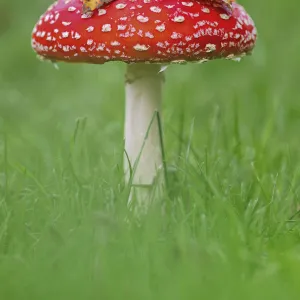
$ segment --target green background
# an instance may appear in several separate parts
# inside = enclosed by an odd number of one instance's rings
[[[126,208],[127,191],[123,185],[122,165],[124,108],[124,79],[125,65],[118,63],[99,65],[74,65],[60,64],[59,72],[50,64],[38,61],[30,46],[30,37],[33,25],[51,2],[43,0],[19,1],[0,2],[0,299],[126,299],[263,299],[299,299],[300,262],[299,223],[296,213],[299,201],[299,181],[300,171],[299,154],[300,104],[299,97],[300,37],[299,1],[241,0],[258,27],[259,38],[253,56],[243,59],[241,63],[217,61],[202,65],[170,66],[166,72],[163,109],[166,155],[169,168],[170,193],[164,197],[168,204],[167,216],[161,217],[159,204],[139,224]]]

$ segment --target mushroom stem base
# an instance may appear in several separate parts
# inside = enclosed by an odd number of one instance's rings
[[[157,114],[161,114],[161,102],[162,86],[164,78],[159,65],[147,64],[140,63],[136,64],[128,65],[126,75],[126,92],[125,125],[125,149],[124,166],[126,179],[127,183],[132,183],[132,191],[130,200],[135,193],[138,203],[148,206],[151,199],[152,189],[154,181],[162,182],[161,176],[157,176],[162,168],[162,155],[161,142]]]

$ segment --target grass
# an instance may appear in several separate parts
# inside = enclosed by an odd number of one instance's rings
[[[50,64],[38,62],[30,48],[30,32],[39,15],[44,11],[49,2],[33,0],[29,3],[0,2],[2,17],[0,21],[0,226],[0,299],[75,299],[177,299],[298,299],[300,290],[300,226],[296,211],[299,204],[300,155],[299,150],[300,109],[298,76],[300,63],[298,29],[298,0],[267,2],[256,0],[242,1],[255,20],[260,34],[255,54],[239,63],[218,61],[203,65],[171,66],[166,72],[167,79],[164,89],[164,131],[170,190],[170,195],[163,198],[167,205],[167,215],[162,219],[159,205],[153,207],[147,216],[138,225],[126,207],[126,190],[123,185],[122,173],[124,104],[123,76],[125,65],[115,63],[102,66],[79,65],[61,65],[58,72]]]

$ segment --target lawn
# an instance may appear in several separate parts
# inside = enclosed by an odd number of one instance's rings
[[[161,198],[167,205],[167,213],[162,218],[160,204],[153,205],[148,215],[138,222],[126,207],[127,191],[123,183],[124,63],[109,63],[104,65],[60,64],[58,71],[51,64],[38,61],[30,46],[31,31],[38,18],[51,2],[37,0],[17,2],[0,1],[0,296],[0,300],[29,299],[59,300],[118,299],[144,300],[148,299],[179,300],[189,299],[236,300],[300,299],[300,227],[297,209],[300,205],[300,112],[299,89],[300,43],[299,0],[280,1],[240,0],[256,22],[259,38],[254,54],[238,63],[230,61],[216,61],[200,65],[171,66],[167,69],[164,89],[163,126],[170,192]]]

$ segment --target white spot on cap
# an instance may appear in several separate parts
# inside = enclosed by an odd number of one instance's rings
[[[204,7],[200,10],[202,10],[202,12],[206,13],[210,13],[210,9],[206,7]]]
[[[208,53],[212,52],[216,50],[216,45],[214,44],[206,44],[205,49],[206,52]]]
[[[143,44],[137,44],[134,46],[132,47],[137,51],[147,51],[150,47]]]
[[[74,39],[78,40],[82,37],[81,36],[80,34],[76,32],[74,36]]]
[[[118,36],[126,38],[132,36],[133,36],[133,34],[127,31],[126,33],[120,33],[120,35]]]
[[[62,32],[62,38],[68,38],[69,36],[69,32],[65,31],[67,32]]]
[[[152,38],[154,38],[154,35],[149,32],[146,32],[145,35],[145,37]]]
[[[185,19],[185,17],[183,16],[176,16],[171,20],[175,22],[182,23]]]
[[[86,13],[81,15],[81,18],[84,19],[91,18],[91,17],[93,13],[94,12],[88,12]]]
[[[200,59],[200,60],[196,62],[199,64],[201,64],[209,62],[209,59],[205,58],[202,58],[204,59]]]
[[[54,33],[58,33],[60,31],[58,29],[54,29]]]
[[[228,59],[233,59],[235,57],[234,54],[230,54],[225,58]]]
[[[170,9],[174,7],[176,5],[165,5],[165,7]]]
[[[237,21],[235,28],[232,30],[242,29],[243,28],[242,25],[238,22]]]
[[[120,3],[116,5],[116,8],[119,9],[123,9],[128,5],[124,3]]]
[[[157,25],[156,28],[157,31],[161,32],[165,31],[165,25],[163,24],[159,25]]]
[[[231,17],[229,15],[225,14],[220,14],[220,17],[225,20],[227,20]]]
[[[160,42],[159,41],[156,45],[161,48],[165,48],[167,47],[163,44],[165,43]]]
[[[68,9],[69,12],[73,12],[76,11],[76,7],[72,6],[71,5]]]
[[[83,52],[87,52],[86,48],[84,47],[80,47],[80,51]]]
[[[72,23],[70,22],[63,22],[61,23],[65,26],[68,26]]]
[[[159,13],[161,12],[161,8],[160,8],[156,6],[151,6],[150,9],[152,12]]]
[[[86,30],[89,32],[93,32],[94,31],[94,27],[93,26],[89,26]]]
[[[126,29],[127,25],[118,25],[117,28],[117,30],[122,31]]]
[[[170,62],[173,64],[185,64],[188,62],[185,60],[174,60]]]
[[[105,46],[104,42],[103,44],[99,44],[96,50],[97,51],[103,51],[105,47]]]
[[[127,20],[127,17],[121,17],[120,20],[125,21]]]
[[[184,6],[191,7],[194,5],[193,2],[182,2],[183,7]]]
[[[206,25],[206,22],[204,21],[198,21],[194,27],[195,29],[199,27],[199,26],[202,27]]]
[[[150,3],[152,1],[150,0],[144,0],[144,3]]]
[[[137,18],[137,20],[141,22],[141,23],[145,23],[149,21],[149,18],[147,17],[141,16],[143,15],[138,15]]]
[[[87,45],[89,45],[89,46],[93,44],[94,41],[92,39],[88,39],[87,41]]]
[[[112,41],[111,44],[113,46],[118,46],[121,44],[117,41]]]
[[[173,32],[171,36],[172,39],[178,39],[183,36],[179,33],[175,32]]]
[[[228,46],[228,42],[221,42],[221,47],[224,48]]]
[[[106,10],[104,9],[100,9],[99,8],[98,13],[99,16],[104,15],[106,14]]]
[[[110,32],[111,30],[111,24],[104,24],[102,27],[102,32]]]
[[[64,47],[62,48],[64,52],[69,52],[70,51],[70,47],[68,45],[64,45],[66,46],[62,46]]]

